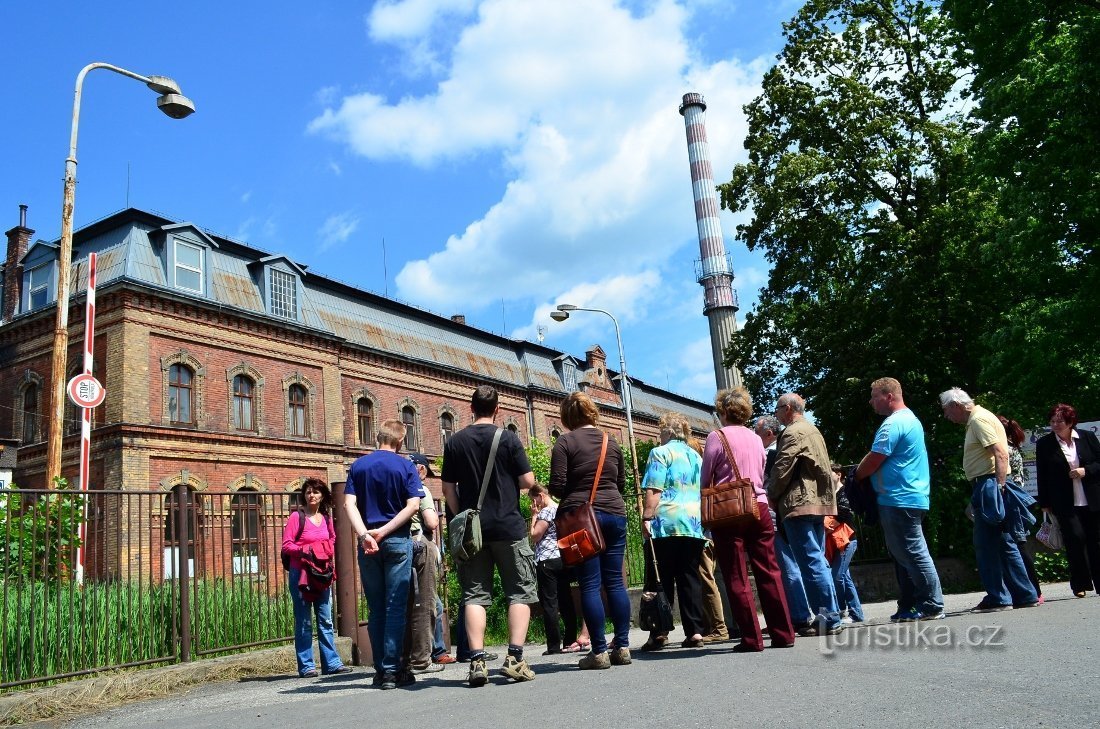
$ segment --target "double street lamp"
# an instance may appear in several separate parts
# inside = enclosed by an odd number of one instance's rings
[[[49,420],[46,469],[47,485],[52,487],[55,478],[60,477],[64,411],[65,382],[68,342],[68,320],[73,223],[77,163],[76,154],[82,87],[85,76],[93,70],[102,68],[142,82],[157,95],[157,107],[172,119],[183,119],[195,111],[193,102],[181,94],[178,84],[170,78],[163,76],[144,76],[110,64],[93,63],[84,67],[77,76],[73,109],[69,155],[66,159],[56,306],[56,322],[51,363],[52,415]]]
[[[633,423],[631,388],[626,367],[626,363],[619,324],[616,318],[607,310],[596,308],[582,307],[570,304],[560,304],[549,314],[554,321],[562,322],[568,319],[572,311],[585,311],[606,314],[612,321],[615,331],[620,364],[620,377],[622,384],[622,394],[626,416],[629,444],[632,460],[636,488],[641,489]]]

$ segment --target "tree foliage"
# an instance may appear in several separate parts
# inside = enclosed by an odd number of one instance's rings
[[[941,422],[933,394],[949,386],[974,384],[979,368],[974,351],[994,303],[973,294],[985,283],[982,258],[974,256],[972,241],[997,226],[996,208],[986,194],[967,186],[968,149],[974,126],[961,111],[959,89],[967,70],[957,64],[954,33],[933,3],[910,0],[810,0],[784,28],[786,42],[777,64],[764,77],[762,95],[747,105],[749,162],[735,166],[730,182],[720,186],[723,206],[735,212],[750,210],[752,217],[736,231],[751,250],[762,249],[772,268],[757,307],[733,341],[727,355],[739,364],[758,404],[772,401],[782,390],[795,390],[806,396],[838,459],[855,460],[866,450],[877,419],[867,404],[870,381],[885,374],[899,378],[926,427]]]
[[[1100,261],[1096,246],[1100,225],[1100,173],[1093,160],[1100,138],[1100,3],[1063,0],[999,0],[995,3],[970,0],[950,0],[943,5],[962,40],[957,57],[975,69],[972,88],[977,104],[973,113],[982,123],[974,141],[973,170],[974,184],[996,196],[1002,221],[993,243],[1001,262],[1003,320],[989,329],[981,375],[994,401],[1026,422],[1042,422],[1048,407],[1057,401],[1073,401],[1083,415],[1100,418],[1100,320],[1093,314],[1100,285]]]

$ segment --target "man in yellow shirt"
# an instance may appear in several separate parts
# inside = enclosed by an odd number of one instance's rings
[[[972,611],[989,612],[1038,606],[1038,597],[1029,579],[1017,544],[1003,528],[1005,520],[1005,508],[1002,494],[1008,474],[1008,458],[1007,437],[1003,426],[993,413],[975,404],[966,392],[957,387],[941,393],[940,400],[944,415],[948,420],[966,426],[963,453],[963,465],[965,476],[972,486],[971,504],[974,512],[974,542],[979,574],[987,594]]]

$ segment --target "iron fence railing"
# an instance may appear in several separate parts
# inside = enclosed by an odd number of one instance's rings
[[[83,675],[106,669],[169,662],[292,640],[292,606],[280,557],[283,526],[295,506],[296,492],[273,493],[242,490],[230,493],[198,493],[181,484],[171,491],[126,491],[2,490],[0,498],[0,689]],[[83,579],[78,581],[78,560],[83,559]]]

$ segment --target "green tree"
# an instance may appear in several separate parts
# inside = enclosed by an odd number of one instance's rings
[[[1000,301],[1006,316],[987,330],[982,376],[996,405],[1026,423],[1044,422],[1047,408],[1055,402],[1071,400],[1086,417],[1100,417],[1100,319],[1092,314],[1100,286],[1100,262],[1096,247],[1100,226],[1100,173],[1093,160],[1100,136],[1100,3],[1063,0],[947,0],[943,7],[965,43],[959,50],[960,63],[974,68],[972,91],[978,102],[974,114],[983,122],[974,144],[975,186],[994,192],[1004,223],[997,228],[992,250],[985,258],[998,257],[1002,267]]]
[[[933,395],[954,383],[974,389],[980,366],[974,351],[982,328],[997,306],[980,295],[990,283],[986,267],[974,254],[975,243],[997,226],[995,203],[985,191],[973,191],[967,182],[968,147],[975,125],[960,113],[959,91],[968,70],[957,64],[954,33],[933,3],[913,0],[810,0],[784,28],[786,42],[777,64],[764,75],[762,95],[747,105],[749,161],[734,168],[731,181],[719,186],[724,208],[752,215],[736,232],[751,250],[762,250],[771,265],[769,280],[726,354],[741,367],[756,403],[771,403],[782,390],[793,390],[805,395],[837,458],[850,463],[865,453],[878,420],[867,404],[870,382],[878,376],[893,376],[902,382],[909,403],[932,432],[943,424]],[[932,452],[942,468],[948,451],[957,459],[958,441]]]

